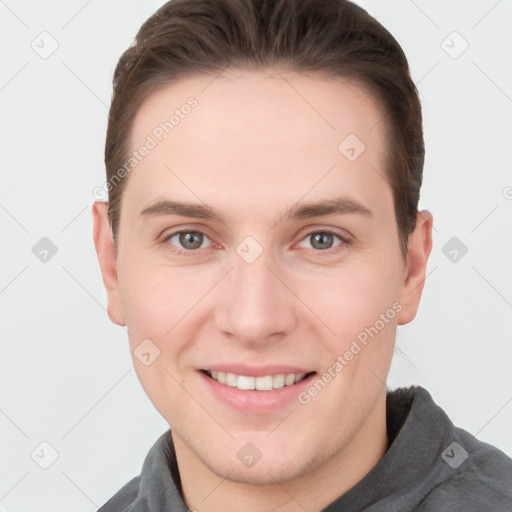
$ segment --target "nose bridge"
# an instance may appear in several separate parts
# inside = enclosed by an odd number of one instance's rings
[[[276,280],[269,269],[270,263],[268,257],[260,256],[257,261],[250,263],[243,261],[237,261],[235,264],[233,280],[233,287],[236,295],[240,298],[245,298],[249,307],[256,309],[262,306],[270,306],[276,291]]]
[[[233,257],[233,268],[225,282],[216,312],[217,327],[224,332],[232,334],[241,341],[262,341],[272,334],[288,332],[293,326],[294,320],[293,295],[289,293],[281,281],[276,277],[271,250],[260,250],[258,255],[249,240],[247,245],[241,243]]]

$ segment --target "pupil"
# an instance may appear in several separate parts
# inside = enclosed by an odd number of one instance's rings
[[[199,233],[193,233],[181,233],[179,238],[180,244],[184,247],[188,249],[195,249],[199,248],[202,244],[202,235]]]
[[[329,249],[332,245],[333,239],[333,235],[332,235],[328,233],[315,233],[317,234],[313,235],[313,240],[312,245],[314,248],[321,249]]]

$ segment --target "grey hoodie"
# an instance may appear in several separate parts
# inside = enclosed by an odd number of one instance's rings
[[[387,392],[387,429],[390,445],[384,457],[363,479],[326,508],[323,512],[512,512],[512,459],[496,448],[478,440],[463,429],[455,427],[441,408],[436,405],[428,391],[421,387],[412,386]],[[170,431],[166,431],[156,442],[147,455],[140,475],[131,480],[97,512],[188,512],[187,508],[180,494],[181,484]]]

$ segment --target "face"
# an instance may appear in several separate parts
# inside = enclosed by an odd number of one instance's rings
[[[385,382],[393,352],[397,324],[408,322],[415,315],[429,248],[423,225],[411,239],[408,256],[402,254],[394,211],[392,191],[386,177],[387,151],[382,110],[369,93],[355,83],[287,74],[282,76],[249,71],[226,73],[214,80],[205,76],[180,81],[151,95],[136,113],[130,145],[135,152],[151,139],[156,142],[130,173],[123,194],[116,256],[108,231],[105,205],[95,204],[95,240],[109,297],[109,314],[113,320],[128,327],[134,366],[146,393],[172,429],[177,449],[218,475],[240,482],[263,483],[296,479],[349,452],[375,429],[384,427]],[[168,134],[162,127],[176,109],[180,109]],[[192,96],[197,102],[192,108],[182,108]]]

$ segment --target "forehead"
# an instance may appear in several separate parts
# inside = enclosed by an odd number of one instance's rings
[[[138,110],[133,123],[130,143],[131,151],[137,151],[151,140],[151,149],[129,175],[136,186],[141,203],[155,199],[155,193],[176,190],[177,178],[182,178],[180,187],[191,199],[190,192],[209,194],[215,187],[220,201],[223,189],[236,189],[242,198],[265,194],[267,190],[279,188],[285,201],[296,201],[298,192],[314,188],[327,191],[342,179],[350,188],[357,184],[360,189],[371,181],[381,189],[387,185],[384,180],[387,149],[382,109],[378,101],[359,84],[352,81],[291,73],[251,71],[228,71],[218,76],[200,75],[175,82],[150,95]]]

